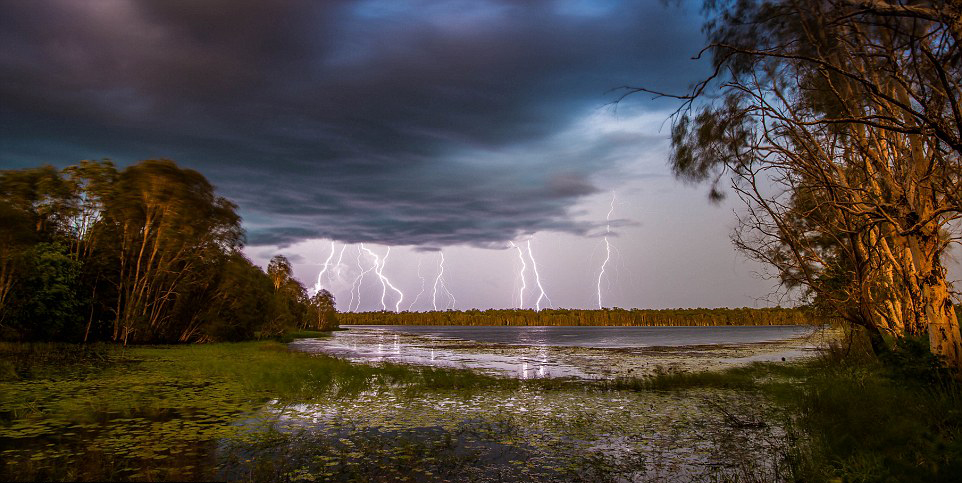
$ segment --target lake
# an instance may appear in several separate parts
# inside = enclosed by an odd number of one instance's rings
[[[824,331],[810,326],[629,327],[511,326],[365,326],[355,325],[324,339],[304,339],[293,342],[290,347],[297,350],[329,354],[356,362],[376,363],[388,362],[471,369],[487,373],[522,378],[567,377],[590,379],[643,375],[664,370],[686,371],[710,368],[721,369],[758,361],[790,360],[811,355],[825,336]]]

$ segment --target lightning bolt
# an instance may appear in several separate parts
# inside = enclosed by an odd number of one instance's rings
[[[382,291],[381,300],[382,310],[386,310],[385,300],[387,285],[385,279],[381,273],[382,268],[381,266],[380,257],[375,253],[369,249],[365,247],[363,243],[360,245],[360,249],[365,251],[368,255],[374,258],[374,267],[375,273],[379,278],[382,285]]]
[[[539,311],[541,310],[540,303],[543,298],[547,299],[549,304],[553,306],[553,304],[546,294],[541,283],[540,277],[530,244],[530,238],[527,242],[528,255],[531,261],[534,274],[536,279],[536,283],[540,291],[539,297],[536,302],[536,310]]]
[[[318,293],[322,288],[322,278],[325,273],[328,269],[330,265],[331,260],[333,259],[335,242],[332,239],[331,244],[331,251],[322,268],[317,277],[317,280],[312,290],[314,294]]]
[[[371,267],[365,270],[361,264],[361,257],[362,253],[361,248],[358,248],[357,263],[358,269],[360,270],[360,274],[356,277],[351,290],[351,303],[349,306],[353,312],[359,309],[361,304],[361,286],[364,275],[376,267]],[[354,293],[356,289],[357,295],[357,306],[353,308],[355,297]]]
[[[357,277],[352,284],[350,293],[351,295],[351,299],[348,305],[348,310],[353,312],[353,308],[355,296],[354,294],[355,290],[355,286],[358,282]],[[360,260],[359,261],[360,253],[358,255],[357,263],[359,270],[361,269]]]
[[[343,245],[339,255],[338,260],[334,266],[338,279],[340,279],[343,268],[342,262],[347,245]]]
[[[418,300],[420,296],[424,293],[425,289],[425,278],[421,272],[422,259],[419,255],[418,261],[417,274],[421,281],[421,289],[420,291],[410,305],[407,311],[410,311]]]
[[[444,257],[443,252],[440,252],[439,270],[436,278],[434,284],[433,289],[432,304],[435,311],[438,311],[437,304],[437,298],[438,286],[442,279],[444,268]]]
[[[454,309],[456,305],[457,301],[454,296],[447,287],[445,282],[442,278],[442,287],[445,293],[450,300],[450,304],[446,308],[450,309]]]
[[[440,252],[439,266],[439,270],[433,286],[432,304],[436,312],[438,310],[437,301],[438,287],[440,286],[443,292],[441,292],[449,298],[449,304],[444,307],[450,309],[454,308],[457,302],[455,297],[446,286],[443,276],[444,270],[444,257],[443,252]]]
[[[400,303],[403,301],[403,293],[393,285],[390,281],[383,273],[384,268],[391,249],[389,246],[383,259],[362,244],[359,246],[372,257],[374,258],[375,272],[379,279],[382,285],[382,291],[381,300],[382,310],[386,310],[385,298],[388,286],[399,295],[396,305],[396,312],[399,312]]]
[[[379,275],[388,286],[394,291],[398,294],[398,300],[396,301],[395,312],[398,313],[400,312],[400,306],[404,298],[403,292],[393,285],[387,277],[383,275],[383,271],[391,251],[391,247],[389,246],[382,260],[381,269]]]
[[[615,198],[615,194],[613,191],[610,206],[610,208],[606,216],[606,233],[604,239],[606,250],[606,257],[601,266],[597,283],[598,308],[602,309],[602,300],[601,285],[602,279],[605,273],[606,266],[610,259],[611,255],[611,246],[608,237],[610,233],[610,218],[614,208]]]
[[[524,274],[526,270],[526,265],[521,248],[516,245],[512,240],[510,243],[510,245],[517,250],[520,262],[522,267],[519,275],[520,275],[522,285],[519,291],[519,310],[524,308],[523,298],[524,300],[524,292],[526,288],[526,280]]]

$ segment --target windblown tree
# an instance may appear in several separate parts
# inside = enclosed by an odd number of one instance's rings
[[[70,251],[81,264],[81,284],[90,291],[85,297],[89,304],[82,342],[87,342],[90,336],[96,314],[104,311],[107,307],[102,300],[108,298],[117,287],[110,284],[109,277],[104,277],[105,272],[111,272],[116,261],[112,250],[97,245],[97,233],[103,233],[102,223],[107,201],[111,195],[120,173],[111,161],[83,161],[76,165],[69,166],[62,171],[73,192],[65,221],[64,238],[69,245]]]
[[[62,170],[72,190],[71,202],[65,224],[67,239],[71,241],[71,251],[83,260],[89,257],[96,242],[96,227],[103,217],[105,210],[105,204],[111,195],[119,174],[113,163],[109,161],[85,161]]]
[[[59,170],[49,166],[0,172],[0,339],[81,341],[109,339],[120,342],[185,342],[246,339],[277,335],[287,329],[308,324],[320,317],[336,326],[336,317],[323,311],[334,306],[310,302],[302,285],[293,278],[291,264],[281,256],[271,261],[270,276],[241,254],[243,234],[234,203],[215,195],[212,185],[198,172],[181,168],[169,160],[139,162],[120,171],[110,162],[84,162]]]
[[[275,291],[279,291],[281,290],[293,280],[293,269],[288,259],[282,255],[279,255],[272,257],[268,264],[267,273],[273,283]]]
[[[957,43],[962,35],[962,7],[957,1],[815,0],[782,0],[759,2],[749,0],[706,4],[714,19],[706,25],[715,73],[681,97],[685,102],[673,119],[671,164],[679,177],[712,183],[712,196],[721,196],[720,184],[731,179],[732,189],[747,205],[734,238],[737,247],[775,268],[783,286],[801,288],[815,303],[870,331],[876,350],[885,350],[881,336],[928,336],[931,350],[953,368],[962,368],[962,345],[943,258],[958,234],[957,220],[962,213],[962,88],[962,54]]]
[[[173,334],[174,327],[171,306],[179,293],[199,282],[193,275],[200,273],[200,266],[225,253],[232,252],[240,246],[243,236],[233,202],[214,195],[213,188],[203,176],[195,171],[178,167],[171,161],[144,161],[121,172],[105,205],[104,221],[111,245],[117,249],[118,267],[116,308],[112,339],[126,342],[133,335],[135,340],[170,339],[184,339],[183,334]]]

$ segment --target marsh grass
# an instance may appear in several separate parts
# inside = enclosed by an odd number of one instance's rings
[[[289,343],[296,339],[309,338],[330,338],[332,335],[330,331],[299,330],[287,332],[275,339],[278,341],[284,343]]]
[[[962,385],[941,367],[927,351],[927,341],[906,339],[895,344],[896,350],[879,358],[872,355],[865,339],[858,334],[851,335],[846,343],[830,346],[816,358],[790,364],[758,363],[722,371],[687,373],[660,371],[649,377],[612,380],[598,384],[605,390],[680,392],[703,389],[733,390],[748,397],[760,397],[772,402],[781,411],[760,418],[747,412],[735,413],[722,405],[708,401],[709,409],[719,412],[723,426],[775,424],[785,430],[778,436],[784,444],[775,444],[776,453],[771,456],[786,481],[891,482],[958,482],[962,471]],[[760,455],[745,455],[732,481],[752,481],[752,466]]]
[[[324,432],[277,431],[269,420],[259,431],[247,424],[266,407],[288,407],[319,399],[351,402],[384,395],[403,401],[520,393],[569,401],[594,399],[599,403],[628,394],[658,394],[693,404],[676,416],[680,425],[693,424],[710,448],[725,452],[726,462],[689,475],[693,481],[955,481],[962,472],[962,389],[912,350],[881,360],[856,347],[834,347],[818,359],[792,364],[762,363],[717,372],[681,373],[662,370],[650,377],[593,382],[557,379],[520,381],[461,370],[386,364],[376,366],[356,364],[331,357],[292,352],[280,341],[121,348],[107,345],[0,344],[0,480],[177,480],[238,479],[253,481],[337,480],[341,481],[392,480],[439,481],[449,479],[511,481],[515,474],[543,480],[571,481],[588,475],[594,481],[626,475],[690,449],[679,447],[630,454],[627,459],[598,452],[573,453],[567,464],[548,467],[532,465],[537,448],[528,447],[530,415],[502,413],[442,430],[424,426],[414,431],[344,426]],[[568,435],[606,433],[608,422],[591,412],[573,412],[557,425]],[[412,468],[406,474],[390,468]]]
[[[926,389],[902,385],[896,381],[876,378],[844,379],[834,376],[819,376],[809,381],[806,390],[798,401],[799,425],[812,439],[807,454],[802,454],[799,462],[801,474],[809,475],[813,479],[839,478],[844,481],[956,481],[962,472],[962,400],[957,389]]]
[[[289,351],[285,344],[272,341],[261,341],[133,350],[131,357],[141,356],[155,362],[163,362],[170,376],[183,380],[216,379],[229,380],[239,386],[244,394],[259,395],[263,400],[298,401],[307,400],[325,392],[332,392],[336,396],[348,396],[376,387],[389,387],[400,390],[414,391],[425,390],[473,390],[514,384],[513,380],[493,377],[466,370],[386,364],[376,366],[357,364],[330,356],[309,354]]]
[[[389,365],[378,367],[352,364],[336,358],[289,352],[284,344],[274,341],[154,347],[77,346],[62,344],[2,344],[0,352],[0,480],[144,479],[208,479],[214,477],[210,444],[238,434],[237,422],[261,409],[268,401],[291,403],[319,397],[346,398],[376,387],[415,396],[422,391],[468,392],[511,383],[471,372]]]
[[[609,390],[652,391],[666,391],[699,388],[753,390],[764,384],[788,382],[807,375],[809,370],[803,363],[784,364],[757,362],[741,367],[735,367],[720,371],[678,372],[658,367],[652,375],[642,377],[618,378],[598,382],[599,386]]]
[[[913,356],[907,352],[901,353],[899,361],[861,357],[846,359],[830,353],[810,364],[808,377],[798,386],[773,392],[795,416],[793,430],[800,437],[791,457],[798,479],[808,481],[847,481],[860,482],[893,481],[945,482],[958,481],[962,471],[962,385],[940,374],[941,369],[929,365],[927,351],[916,360],[903,360]],[[919,367],[928,366],[933,372],[926,375],[919,374]]]

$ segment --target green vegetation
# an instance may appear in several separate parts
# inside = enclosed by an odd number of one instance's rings
[[[797,473],[809,481],[826,481],[836,479],[843,481],[956,481],[962,468],[962,392],[958,385],[926,386],[885,374],[881,368],[834,367],[810,377],[793,402],[798,415],[797,432],[810,437],[797,451]]]
[[[759,363],[722,372],[678,373],[663,371],[647,378],[598,381],[502,379],[461,370],[392,365],[371,366],[294,352],[275,341],[127,348],[108,344],[76,345],[49,343],[0,345],[0,479],[112,479],[142,481],[227,478],[254,481],[412,479],[435,481],[457,477],[471,481],[540,479],[546,481],[606,481],[640,472],[651,477],[670,476],[678,454],[692,454],[685,464],[695,481],[953,481],[962,462],[962,388],[930,363],[931,354],[909,348],[896,360],[876,358],[861,335],[846,350],[836,349],[815,360],[794,364]],[[597,441],[631,436],[628,453],[600,450]]]
[[[292,328],[328,330],[337,326],[333,296],[323,289],[309,298],[304,287],[292,277],[290,264],[281,256],[273,258],[266,274],[241,254],[244,235],[234,203],[214,194],[214,189],[200,173],[163,161],[145,161],[118,171],[111,162],[82,162],[59,171],[51,167],[0,171],[0,340],[35,341],[107,341],[141,343],[215,341],[235,341],[277,336]]]
[[[796,475],[805,481],[956,481],[962,469],[962,385],[946,376],[945,369],[930,365],[931,354],[927,350],[927,340],[910,341],[924,350],[919,359],[897,361],[877,359],[868,355],[868,343],[864,341],[862,350],[839,357],[828,357],[812,365],[808,376],[797,386],[780,385],[771,389],[796,415],[794,430],[799,442],[792,454]]]
[[[783,308],[767,308],[667,309],[663,310],[627,309],[618,308],[597,310],[557,309],[530,310],[502,309],[456,311],[406,312],[396,313],[388,311],[338,314],[340,323],[347,325],[441,325],[489,326],[493,325],[516,326],[721,326],[744,325],[824,325],[839,322],[834,318],[820,316],[807,309]]]
[[[719,372],[677,373],[663,372],[647,378],[612,380],[601,384],[605,389],[639,391],[679,391],[710,388],[735,390],[764,396],[785,412],[769,420],[719,407],[730,425],[768,425],[780,422],[785,430],[784,438],[789,442],[778,456],[784,463],[782,479],[789,481],[902,482],[956,482],[962,468],[962,385],[950,377],[944,366],[934,365],[925,340],[910,340],[904,343],[915,346],[901,352],[898,360],[875,358],[864,333],[858,343],[843,350],[837,347],[817,359],[791,365],[760,363]]]
[[[373,387],[398,391],[445,390],[468,391],[514,383],[469,372],[388,365],[376,368],[328,357],[289,352],[284,344],[270,341],[166,347],[119,347],[111,345],[80,346],[63,344],[0,344],[0,462],[0,479],[213,479],[217,469],[212,460],[217,442],[248,430],[237,423],[257,413],[266,403],[303,402],[322,396],[347,399]]]

